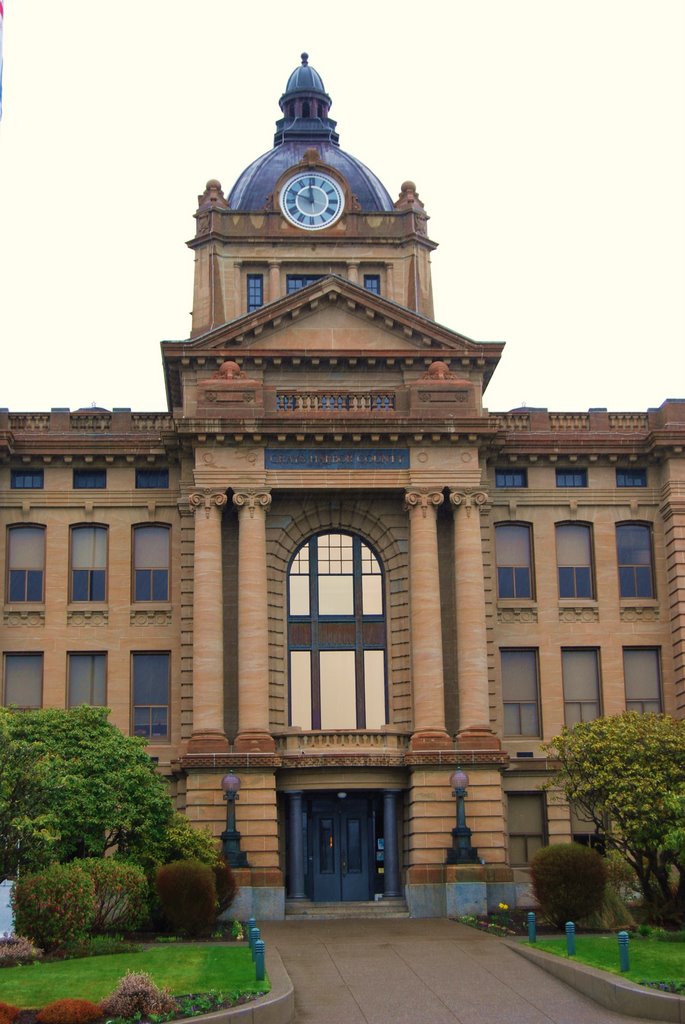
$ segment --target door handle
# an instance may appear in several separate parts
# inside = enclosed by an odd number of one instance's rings
[[[347,863],[345,859],[343,858],[341,862],[341,870],[343,875],[347,875]]]

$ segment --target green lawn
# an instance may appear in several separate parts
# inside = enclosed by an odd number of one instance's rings
[[[160,987],[167,987],[175,995],[206,992],[214,990],[238,994],[265,991],[270,988],[268,981],[256,983],[254,966],[249,948],[199,944],[160,947],[134,953],[92,957],[61,962],[39,963],[0,970],[0,1001],[26,1008],[36,1008],[58,998],[84,998],[97,1002],[112,992],[121,977],[130,970],[148,972]]]
[[[672,980],[685,983],[685,944],[664,942],[651,939],[634,938],[629,941],[629,954],[630,970],[621,976],[635,982]],[[619,964],[618,943],[616,935],[606,936],[582,936],[576,936],[576,954],[573,960],[613,973],[620,974]],[[566,939],[539,939],[534,946],[541,950],[566,957]]]

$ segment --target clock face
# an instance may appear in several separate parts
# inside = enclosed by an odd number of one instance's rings
[[[304,172],[293,177],[286,182],[280,192],[280,206],[285,217],[296,226],[308,230],[317,230],[333,224],[342,214],[344,207],[344,196],[338,184],[329,176],[316,172]]]

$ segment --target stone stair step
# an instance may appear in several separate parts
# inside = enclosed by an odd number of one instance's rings
[[[287,918],[325,919],[366,918],[408,918],[409,914],[405,899],[399,898],[389,898],[377,901],[333,902],[314,902],[307,900],[286,900],[285,913]]]

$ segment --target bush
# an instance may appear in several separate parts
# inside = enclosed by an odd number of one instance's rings
[[[13,1019],[2,1011],[0,1009],[0,1024],[12,1024]]]
[[[102,1017],[102,1011],[99,1005],[86,1000],[73,998],[66,998],[57,1000],[43,1007],[36,1015],[36,1020],[41,1024],[91,1024]]]
[[[149,974],[128,972],[120,981],[113,993],[100,1003],[101,1012],[108,1016],[131,1018],[136,1015],[165,1014],[173,1012],[177,1009],[176,1003],[168,991],[159,989]]]
[[[42,957],[42,950],[36,947],[29,939],[19,936],[0,937],[0,967],[7,966],[15,966],[34,962]],[[7,1013],[6,1004],[0,1003],[0,1012]]]
[[[222,914],[228,910],[238,894],[239,888],[232,870],[227,861],[222,857],[220,861],[213,867],[214,873],[219,915]]]
[[[134,930],[144,921],[147,915],[148,884],[143,869],[138,866],[109,858],[90,858],[78,862],[93,880],[95,891],[95,915],[92,928],[99,932],[110,932],[116,930]]]
[[[11,1021],[18,1016],[22,1009],[11,1004],[0,1002],[0,1015]]]
[[[156,852],[158,856],[159,863],[168,863],[184,860],[194,860],[214,866],[219,861],[220,857],[216,841],[208,829],[194,827],[184,814],[175,812],[161,836],[159,848]]]
[[[48,950],[85,937],[92,926],[95,914],[95,887],[91,877],[75,862],[68,865],[53,865],[41,872],[21,878],[15,885],[12,896],[16,928],[19,933],[29,936],[43,947]]]
[[[577,921],[599,911],[603,901],[607,877],[607,870],[602,857],[594,850],[576,843],[545,846],[536,853],[531,864],[531,876],[534,893],[540,905],[542,914],[554,925],[563,929],[567,921]]]
[[[158,868],[156,879],[156,887],[163,910],[173,927],[186,933],[191,936],[196,936],[210,932],[216,919],[217,895],[214,871],[210,866],[196,861],[178,861]]]

